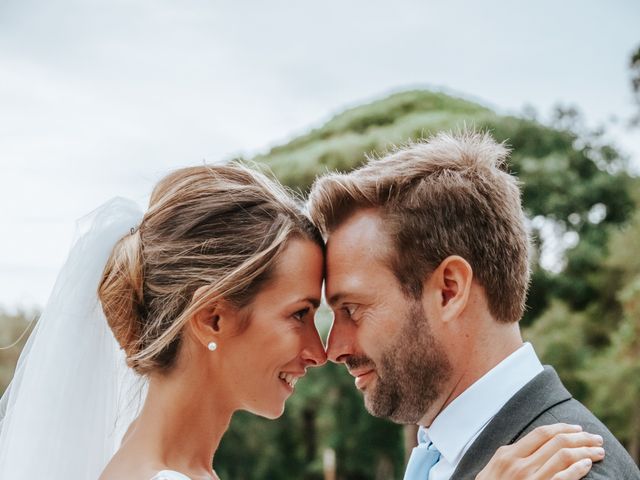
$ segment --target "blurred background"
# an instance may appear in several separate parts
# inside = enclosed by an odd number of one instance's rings
[[[0,393],[7,387],[24,341],[45,303],[74,234],[74,221],[114,195],[123,195],[145,204],[155,182],[175,167],[240,158],[264,168],[304,195],[316,174],[334,169],[349,170],[363,163],[366,154],[382,154],[391,146],[465,124],[488,130],[514,148],[509,168],[522,182],[524,204],[535,241],[534,274],[522,327],[544,362],[553,364],[572,393],[598,415],[627,448],[637,463],[640,458],[640,79],[640,4],[636,0],[539,2],[408,1],[238,2],[147,0],[3,0],[0,9]],[[342,368],[330,364],[301,379],[282,419],[269,421],[238,413],[215,459],[217,473],[225,479],[400,479],[413,431],[367,415],[352,379]],[[318,315],[317,326],[326,334],[332,317],[325,307]]]

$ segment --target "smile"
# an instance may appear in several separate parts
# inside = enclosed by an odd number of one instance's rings
[[[281,380],[286,383],[293,389],[295,386],[300,377],[301,376],[290,373],[282,372],[279,375],[280,380]]]

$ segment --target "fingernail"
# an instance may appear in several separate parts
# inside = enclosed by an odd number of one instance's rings
[[[600,446],[601,445],[603,444],[603,437],[599,435],[595,434],[597,435],[594,435],[594,436]]]
[[[579,431],[582,431],[582,426],[580,425],[572,425],[570,426]]]
[[[584,459],[579,462],[580,466],[586,468],[590,468],[592,465],[592,460],[588,458],[586,459]]]
[[[596,447],[595,449],[594,447],[594,451],[597,456],[603,456],[605,455],[605,451],[604,449],[600,447]]]

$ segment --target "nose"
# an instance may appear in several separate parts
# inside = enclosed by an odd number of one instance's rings
[[[318,367],[326,363],[327,359],[327,356],[319,334],[312,321],[310,324],[311,328],[308,329],[308,334],[304,340],[304,347],[301,356],[305,364],[305,367]]]
[[[354,353],[353,344],[354,332],[352,322],[338,319],[335,318],[330,330],[327,342],[327,347],[326,351],[328,359],[335,363],[344,363],[348,357]]]

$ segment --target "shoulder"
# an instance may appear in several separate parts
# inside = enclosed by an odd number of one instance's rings
[[[586,479],[604,479],[619,478],[640,480],[640,471],[626,450],[602,422],[595,417],[587,408],[575,399],[571,399],[552,407],[533,420],[519,436],[520,438],[538,426],[556,423],[565,423],[581,425],[585,431],[603,436],[606,455],[604,460],[595,464]]]
[[[187,476],[178,472],[173,471],[169,470],[164,470],[157,473],[151,480],[191,480]]]

